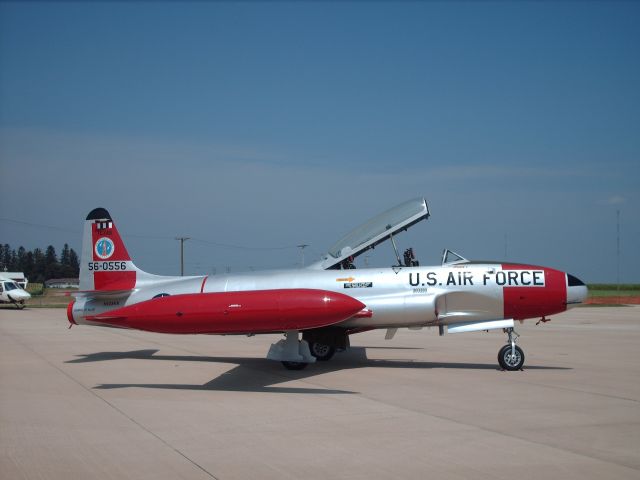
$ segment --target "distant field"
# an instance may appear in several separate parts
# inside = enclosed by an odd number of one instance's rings
[[[640,296],[640,291],[636,290],[619,290],[621,291],[613,290],[593,290],[589,289],[589,297],[606,297],[623,296],[627,296],[631,297],[636,296]]]
[[[640,296],[640,284],[620,284],[618,290],[618,285],[614,284],[588,284],[589,297],[599,297],[622,296]]]
[[[589,305],[601,305],[599,306],[610,305],[640,304],[640,284],[620,284],[619,286],[615,284],[590,284],[588,287],[588,298],[586,303]]]
[[[27,307],[65,308],[74,297],[67,296],[67,293],[76,291],[76,289],[71,289],[41,288],[40,290],[42,293],[38,295],[31,292],[33,296],[27,303]]]
[[[33,296],[26,303],[27,308],[66,308],[69,303],[74,299],[66,294],[76,291],[76,289],[50,289],[44,288],[42,284],[34,284],[28,284],[28,285],[26,290]],[[0,309],[12,309],[16,308],[13,304],[1,304]]]

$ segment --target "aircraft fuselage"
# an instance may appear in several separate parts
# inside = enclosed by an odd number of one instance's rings
[[[229,275],[186,277],[162,277],[146,282],[140,278],[135,290],[125,297],[107,296],[96,298],[79,299],[72,307],[72,318],[75,323],[85,323],[84,318],[152,299],[159,296],[204,293],[299,289],[317,289],[345,294],[362,302],[371,312],[370,316],[355,316],[339,324],[346,328],[383,328],[437,325],[487,320],[539,318],[561,312],[579,302],[586,287],[569,286],[567,274],[553,269],[524,265],[483,263],[446,266],[404,267],[317,271],[309,270],[278,270]]]

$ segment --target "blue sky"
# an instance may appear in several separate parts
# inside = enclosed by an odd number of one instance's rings
[[[450,247],[469,257],[501,260],[508,259],[554,266],[591,281],[616,281],[616,209],[622,210],[621,281],[640,282],[640,88],[640,4],[633,2],[282,2],[70,2],[0,2],[0,218],[56,227],[60,230],[0,220],[0,241],[31,248],[67,242],[79,250],[81,221],[94,206],[104,206],[113,214],[138,265],[159,274],[179,272],[177,235],[246,247],[285,247],[308,242],[307,260],[315,258],[348,230],[374,214],[408,198],[426,196],[434,215],[400,239],[402,246],[413,245],[423,264],[437,263],[441,248]],[[300,260],[296,248],[269,250],[226,248],[196,241],[187,242],[187,273],[293,266]],[[394,258],[384,248],[375,259],[387,266]]]

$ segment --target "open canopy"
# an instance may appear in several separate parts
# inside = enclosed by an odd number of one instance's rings
[[[351,257],[355,257],[385,241],[400,231],[406,230],[418,222],[428,218],[430,214],[426,200],[422,198],[414,198],[388,210],[376,216],[348,233],[332,246],[320,261],[310,266],[310,268],[325,269],[340,268],[341,262]]]

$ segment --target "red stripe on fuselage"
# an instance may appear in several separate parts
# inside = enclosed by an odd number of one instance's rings
[[[503,287],[504,309],[504,317],[519,320],[530,318],[537,318],[562,312],[566,310],[567,289],[566,284],[566,273],[548,268],[528,265],[512,264],[503,264],[501,268],[505,271],[514,270],[540,270],[544,271],[545,282],[544,286],[507,286]]]

